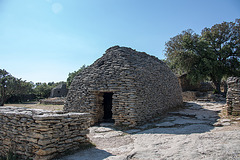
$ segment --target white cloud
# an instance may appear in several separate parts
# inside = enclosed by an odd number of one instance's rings
[[[52,9],[53,13],[57,14],[58,13],[62,11],[63,7],[60,3],[53,3],[52,5]]]

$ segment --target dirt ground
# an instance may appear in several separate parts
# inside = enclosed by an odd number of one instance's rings
[[[45,105],[41,104],[38,102],[26,102],[28,103],[14,104],[6,104],[3,106],[8,106],[23,107],[35,109],[41,109],[53,111],[63,110],[63,106],[65,105]]]

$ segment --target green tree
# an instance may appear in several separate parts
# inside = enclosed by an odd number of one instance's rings
[[[165,55],[167,58],[165,61],[175,73],[181,74],[186,72],[190,72],[190,70],[197,59],[196,58],[199,53],[198,54],[197,44],[199,39],[199,35],[193,33],[193,31],[189,29],[189,30],[184,31],[180,34],[170,39],[165,45],[166,46],[165,51]]]
[[[67,83],[67,87],[69,88],[75,76],[77,75],[87,67],[88,66],[84,65],[78,70],[73,72],[71,72],[68,74]]]
[[[239,22],[238,18],[235,23],[231,22],[224,22],[220,24],[217,24],[210,28],[206,28],[202,30],[201,36],[195,33],[191,30],[184,31],[180,34],[170,39],[165,45],[166,46],[165,55],[167,57],[166,62],[170,67],[174,71],[178,73],[188,73],[188,78],[193,82],[195,82],[209,78],[213,81],[217,91],[220,92],[220,85],[221,81],[224,76],[239,76],[240,66],[240,48],[239,50],[240,44],[239,38],[240,32]]]
[[[9,98],[12,96],[17,96],[30,93],[32,92],[33,85],[29,82],[24,81],[20,79],[14,77],[9,73],[5,70],[4,69],[0,69],[0,106],[3,106],[4,104],[7,100]]]
[[[34,93],[37,97],[37,99],[41,99],[48,98],[50,96],[51,92],[52,89],[58,85],[61,84],[65,83],[66,85],[66,82],[62,81],[58,82],[54,83],[56,82],[41,83],[39,82],[35,84]]]
[[[48,84],[46,85],[51,86],[55,86],[56,85],[55,82],[48,82]]]
[[[13,77],[5,70],[4,69],[0,69],[0,106],[3,106],[8,97],[9,92],[9,88],[10,82]]]
[[[240,40],[239,42],[240,36],[240,19],[237,19],[235,23],[231,22],[224,22],[220,24],[217,24],[211,27],[212,28],[207,28],[203,29],[201,38],[207,43],[208,47],[209,54],[211,54],[211,62],[215,63],[214,64],[212,68],[212,72],[210,74],[211,79],[216,87],[217,90],[220,91],[220,86],[221,80],[223,76],[227,76],[240,75],[240,60],[239,62],[240,56]]]
[[[48,98],[50,96],[51,90],[54,86],[51,86],[46,83],[42,83],[38,82],[37,84],[36,82],[36,85],[34,89],[34,93],[35,93],[38,99]]]
[[[14,102],[21,102],[25,100],[26,102],[26,97],[28,97],[28,96],[33,94],[33,90],[34,84],[30,82],[27,82],[23,80],[18,78],[15,78],[13,79],[11,84],[14,86],[8,88],[13,88],[13,91],[11,95],[10,94],[7,101]]]

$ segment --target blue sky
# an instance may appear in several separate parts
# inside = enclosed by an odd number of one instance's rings
[[[79,69],[83,64],[90,65],[97,59],[101,57],[105,50],[112,46],[117,45],[129,47],[155,56],[160,59],[164,59],[164,53],[165,43],[172,37],[189,28],[200,34],[202,29],[224,21],[235,21],[236,18],[240,18],[240,0],[0,0],[0,68],[5,69],[14,76],[28,81],[39,82],[66,81],[69,72]]]

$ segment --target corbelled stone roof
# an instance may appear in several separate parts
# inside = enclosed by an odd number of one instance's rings
[[[98,102],[98,99],[101,99],[101,93],[108,92],[113,92],[113,106],[112,104],[113,118],[116,124],[122,124],[132,126],[145,122],[155,117],[168,109],[182,104],[181,88],[180,87],[177,78],[167,66],[166,64],[158,59],[143,52],[139,52],[130,48],[115,46],[106,50],[105,54],[91,65],[77,75],[71,84],[65,107],[65,110],[72,111],[87,112],[91,112],[96,122],[102,119],[102,102]]]

